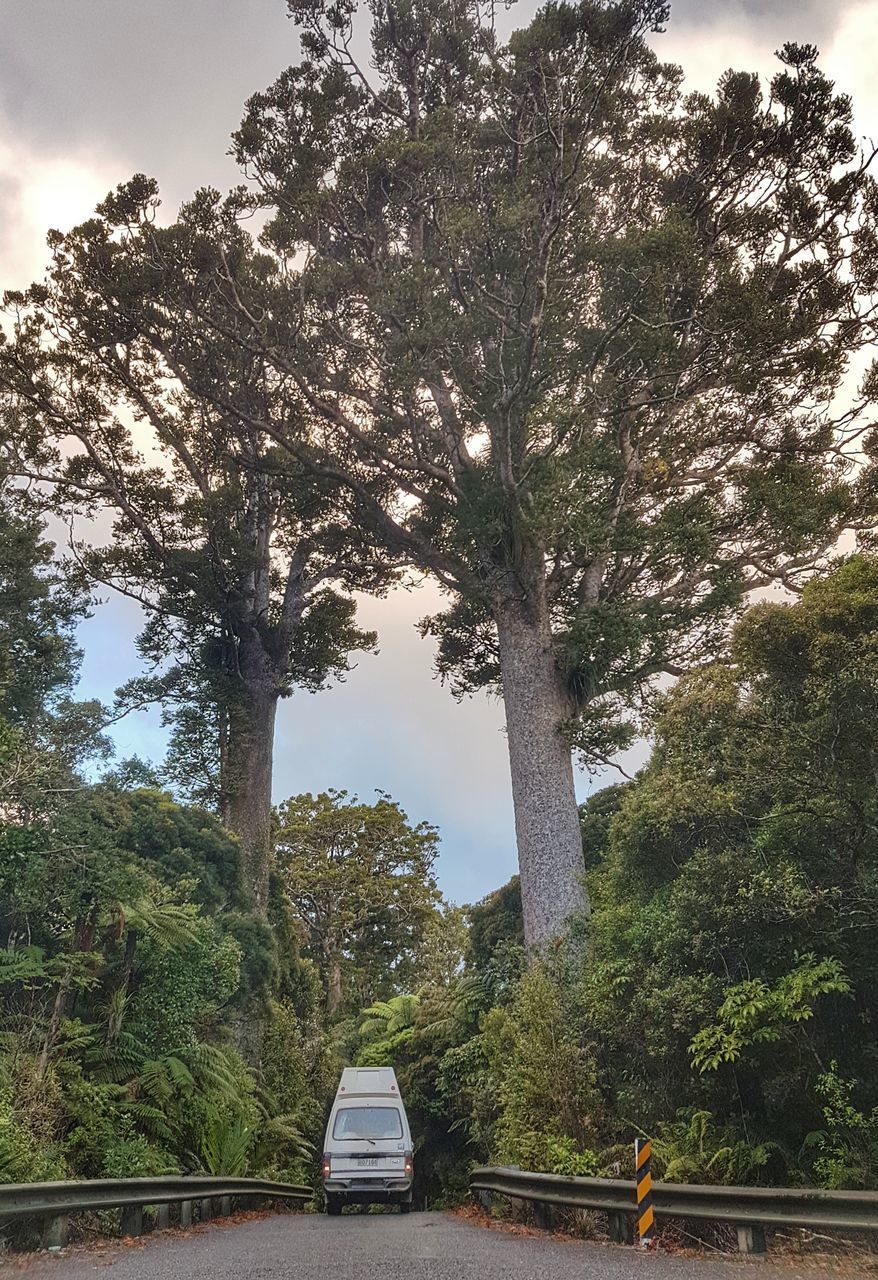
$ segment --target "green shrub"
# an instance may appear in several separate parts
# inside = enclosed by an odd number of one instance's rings
[[[777,1144],[770,1142],[754,1142],[742,1137],[733,1125],[718,1125],[709,1111],[680,1110],[674,1121],[661,1124],[653,1141],[653,1151],[656,1175],[668,1182],[710,1184],[750,1185],[770,1181],[768,1175],[772,1170],[779,1178],[785,1172],[786,1156]]]
[[[114,1118],[113,1124],[104,1131],[104,1146],[101,1176],[111,1178],[156,1177],[180,1172],[178,1163],[165,1151],[149,1142],[145,1136],[137,1130],[133,1116],[119,1113]]]
[[[18,1183],[58,1179],[64,1176],[64,1162],[56,1143],[47,1139],[47,1134],[40,1134],[38,1125],[32,1124],[26,1108],[16,1104],[14,1083],[9,1072],[0,1064],[0,1183]]]
[[[821,1186],[829,1189],[878,1190],[878,1106],[866,1113],[858,1109],[852,1101],[856,1087],[855,1081],[840,1078],[837,1062],[833,1061],[828,1071],[820,1076],[817,1088],[823,1103],[824,1128],[807,1135],[805,1147],[816,1152],[813,1164],[815,1174]]]
[[[593,1134],[594,1094],[594,1067],[589,1055],[578,1042],[565,996],[564,974],[553,974],[544,965],[534,965],[520,981],[514,1001],[501,1023],[489,1015],[483,1024],[493,1037],[488,1053],[501,1109],[495,1132],[496,1158],[502,1163],[513,1163],[539,1171],[551,1171],[554,1162],[571,1162],[579,1154],[591,1170],[589,1136]]]
[[[561,1137],[548,1142],[546,1156],[547,1172],[568,1177],[597,1177],[600,1171],[598,1156],[589,1149],[578,1150],[570,1137]]]

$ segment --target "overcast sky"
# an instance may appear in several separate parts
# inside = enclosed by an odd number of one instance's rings
[[[247,95],[267,85],[298,56],[298,40],[283,0],[0,0],[0,289],[26,285],[44,266],[46,229],[67,228],[88,215],[97,200],[134,171],[159,179],[168,215],[196,188],[209,183],[223,189],[238,179],[226,152]],[[381,655],[363,658],[344,685],[316,696],[298,695],[283,705],[277,726],[275,797],[340,786],[369,799],[376,787],[391,792],[414,820],[429,819],[443,831],[440,882],[456,901],[472,901],[505,880],[515,869],[514,833],[501,709],[486,697],[457,704],[432,676],[430,647],[413,630],[417,619],[438,607],[435,590],[426,588],[362,605],[362,621],[380,631]],[[669,31],[656,40],[661,56],[682,63],[691,87],[708,89],[729,65],[770,74],[773,50],[784,40],[818,43],[830,72],[854,99],[859,133],[878,136],[878,0],[675,0]],[[82,629],[85,652],[81,693],[106,698],[137,670],[133,640],[139,626],[135,606],[118,598],[108,601]],[[161,759],[164,739],[156,715],[144,713],[121,724],[116,734],[120,752]],[[511,25],[525,21],[536,5],[520,2],[503,21]],[[582,795],[595,784],[582,778]]]

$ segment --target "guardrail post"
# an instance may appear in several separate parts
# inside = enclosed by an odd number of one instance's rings
[[[614,1243],[630,1245],[634,1240],[634,1232],[632,1218],[628,1213],[617,1210],[611,1210],[607,1213],[609,1237]]]
[[[535,1201],[533,1205],[534,1218],[537,1226],[544,1230],[550,1231],[554,1229],[555,1215],[555,1210],[554,1206],[548,1203],[540,1201]]]
[[[179,1220],[181,1228],[187,1228],[191,1227],[192,1221],[192,1200],[184,1200],[180,1202],[179,1211]]]
[[[157,1205],[156,1220],[156,1230],[165,1230],[169,1228],[170,1224],[170,1205],[166,1203]]]
[[[200,1200],[200,1212],[199,1217],[202,1222],[210,1220],[213,1215],[212,1197],[205,1197]]]
[[[477,1197],[480,1204],[483,1209],[490,1214],[493,1206],[493,1197],[491,1192],[486,1190],[477,1191]]]
[[[226,1195],[221,1198],[221,1209],[220,1207],[221,1216],[227,1217],[231,1215],[232,1207],[232,1200],[231,1196]]]
[[[127,1205],[122,1207],[121,1216],[121,1233],[123,1237],[137,1237],[143,1234],[143,1205]]]
[[[751,1224],[743,1225],[739,1224],[736,1228],[739,1253],[745,1254],[764,1254],[766,1250],[766,1243],[764,1227],[759,1224]]]
[[[68,1214],[58,1214],[44,1219],[42,1231],[42,1247],[47,1250],[56,1251],[62,1249],[66,1246],[68,1238]]]

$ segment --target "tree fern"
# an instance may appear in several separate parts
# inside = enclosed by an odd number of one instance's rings
[[[184,950],[199,940],[198,911],[191,903],[180,903],[158,897],[144,896],[129,904],[119,904],[118,909],[126,925],[137,929],[164,949],[175,951]]]
[[[52,976],[46,963],[44,949],[34,946],[0,949],[0,985],[8,985],[39,980],[47,980]]]
[[[177,1136],[176,1126],[170,1121],[166,1113],[160,1108],[139,1100],[129,1101],[119,1102],[119,1110],[123,1113],[131,1115],[141,1130],[149,1136],[172,1144]]]
[[[220,1176],[245,1176],[249,1167],[249,1154],[253,1138],[252,1130],[241,1114],[214,1113],[203,1134],[200,1154],[203,1167],[207,1173]]]
[[[377,1001],[362,1012],[363,1021],[359,1029],[361,1036],[365,1038],[380,1035],[392,1035],[407,1029],[413,1025],[420,1002],[419,996],[412,994],[400,994],[387,1001]]]

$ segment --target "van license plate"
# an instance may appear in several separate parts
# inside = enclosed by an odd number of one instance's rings
[[[377,1156],[368,1158],[361,1158],[357,1160],[357,1166],[361,1168],[377,1168],[379,1163]]]

